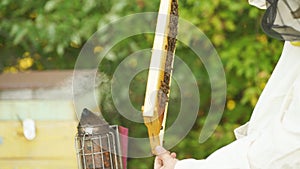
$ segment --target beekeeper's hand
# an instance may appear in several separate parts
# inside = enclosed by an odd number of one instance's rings
[[[155,159],[154,165],[154,169],[174,169],[175,167],[175,165],[178,160],[176,158],[176,153],[171,153],[163,148],[164,147],[158,146],[155,149],[157,155]]]

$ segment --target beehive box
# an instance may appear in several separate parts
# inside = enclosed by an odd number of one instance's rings
[[[73,71],[48,71],[44,72],[35,72],[12,74],[4,74],[0,75],[0,163],[1,169],[71,169],[77,168],[76,154],[74,144],[74,137],[76,133],[76,127],[78,123],[76,112],[73,102],[72,87],[72,77]],[[22,120],[27,118],[31,119],[35,122],[36,136],[33,140],[26,139],[23,132]],[[94,90],[88,90],[81,96],[82,100],[80,104],[89,106],[91,95],[94,100]],[[86,71],[83,76],[87,75]]]

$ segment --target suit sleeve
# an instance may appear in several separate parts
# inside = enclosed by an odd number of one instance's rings
[[[178,161],[175,167],[175,169],[234,169],[234,168],[238,169],[242,168],[245,169],[249,169],[249,167],[247,157],[247,153],[250,146],[253,140],[253,138],[248,136],[239,139],[224,147],[218,150],[209,156],[208,158],[200,160],[191,159],[187,159]]]

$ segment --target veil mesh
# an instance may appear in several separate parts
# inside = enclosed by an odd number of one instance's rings
[[[262,28],[266,34],[270,35],[270,36],[281,40],[292,41],[300,41],[300,0],[267,0],[267,9],[265,14],[262,19]]]

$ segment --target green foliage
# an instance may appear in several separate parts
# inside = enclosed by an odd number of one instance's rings
[[[179,158],[204,158],[220,147],[229,143],[234,140],[233,129],[249,120],[252,110],[278,59],[282,48],[282,42],[267,37],[260,29],[260,21],[263,11],[249,5],[246,1],[196,0],[179,0],[179,13],[181,17],[191,22],[204,32],[215,46],[223,63],[227,81],[227,105],[221,123],[209,140],[202,144],[198,143],[199,134],[204,123],[206,115],[210,105],[210,86],[208,76],[204,67],[201,62],[189,48],[179,42],[177,46],[176,54],[188,64],[197,79],[201,96],[199,115],[193,128],[185,138],[177,145],[172,150],[177,152]],[[38,1],[29,0],[25,1],[3,0],[0,4],[0,72],[35,70],[54,69],[72,69],[82,46],[97,29],[115,19],[129,14],[141,12],[158,11],[159,1],[134,0],[127,0],[117,1],[113,0],[65,1],[60,0]],[[124,58],[133,52],[142,49],[151,48],[153,40],[153,35],[139,35],[120,42],[110,52],[116,59],[105,59],[100,66],[100,70],[111,77],[115,69]],[[134,123],[120,116],[114,106],[109,92],[102,92],[101,108],[105,116],[109,117],[111,123],[121,124],[129,128],[131,136],[140,137],[147,137],[146,128],[141,124]],[[146,73],[144,72],[135,77],[130,86],[130,99],[138,110],[143,103],[146,79]],[[129,168],[135,169],[152,168],[153,157],[143,159],[129,159]],[[169,108],[169,114],[176,112],[180,98],[176,93],[176,85],[172,85],[171,98]],[[110,91],[110,81],[102,86],[102,91]],[[169,126],[176,117],[170,116],[167,121]],[[191,41],[196,37],[187,37]]]
[[[1,53],[4,53],[5,57],[0,60],[6,65],[13,65],[17,64],[16,60],[21,59],[24,52],[29,52],[36,62],[31,69],[61,69],[72,68],[80,50],[80,48],[84,43],[97,29],[99,25],[106,15],[112,8],[112,1],[108,0],[94,1],[96,0],[82,1],[63,1],[59,0],[39,1],[27,0],[29,1],[23,1],[5,0],[0,2],[0,22]],[[0,70],[4,70],[4,65],[0,65]]]

